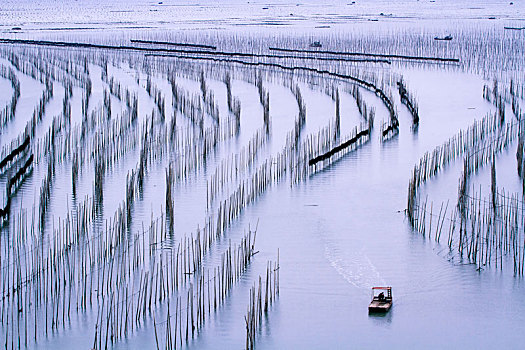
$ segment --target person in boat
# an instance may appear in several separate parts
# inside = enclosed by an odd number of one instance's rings
[[[379,293],[378,297],[379,301],[384,301],[385,299],[384,293],[382,292],[380,293]]]

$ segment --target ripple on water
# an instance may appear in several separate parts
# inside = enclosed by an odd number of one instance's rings
[[[374,265],[366,254],[364,247],[356,251],[342,251],[336,244],[328,242],[325,247],[325,255],[333,268],[348,282],[358,288],[368,291],[371,286],[378,285],[385,285],[386,283],[379,273]]]

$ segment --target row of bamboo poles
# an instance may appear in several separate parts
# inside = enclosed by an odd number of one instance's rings
[[[20,95],[20,83],[13,69],[8,69],[5,65],[0,65],[0,77],[8,79],[10,81],[13,92],[12,96],[7,105],[2,109],[0,109],[0,127],[3,127],[10,121],[14,118],[16,109]]]
[[[253,350],[255,347],[256,338],[262,327],[264,322],[267,318],[268,312],[273,303],[279,295],[279,253],[278,251],[277,262],[268,261],[267,264],[265,277],[259,275],[258,282],[256,281],[250,290],[249,301],[247,312],[245,316],[246,332],[246,339],[245,350]]]
[[[516,155],[518,176],[523,177],[523,121],[516,115],[517,121],[505,122],[505,113],[501,111],[499,106],[504,100],[502,92],[493,97],[498,111],[475,123],[465,131],[461,131],[431,153],[426,153],[415,166],[409,184],[407,215],[409,222],[414,230],[439,243],[444,232],[448,248],[447,257],[451,260],[475,265],[478,271],[491,266],[502,269],[505,263],[512,264],[514,275],[524,275],[525,222],[523,204],[518,194],[509,194],[498,188],[496,181],[496,157],[518,139]],[[428,198],[422,199],[418,191],[422,184],[438,174],[450,163],[461,156],[463,160],[463,167],[458,185],[458,195],[456,205],[441,203],[438,210]],[[489,164],[491,184],[489,196],[482,196],[481,185],[477,193],[474,184],[471,191],[469,183],[471,176]],[[492,91],[486,85],[483,90],[483,97],[491,96],[498,89],[496,81]]]
[[[233,287],[245,273],[253,257],[257,252],[254,247],[255,236],[251,237],[251,232],[243,238],[238,246],[232,248],[231,242],[229,248],[221,255],[221,264],[212,269],[212,276],[208,270],[199,275],[195,284],[190,283],[186,294],[177,296],[174,315],[170,310],[170,305],[168,301],[165,321],[158,322],[155,317],[155,339],[158,350],[162,342],[162,338],[166,339],[164,343],[166,349],[173,349],[186,343],[197,335],[204,324],[207,317],[211,317],[212,313],[216,312],[228,297],[230,292]],[[164,337],[157,336],[164,327]]]
[[[397,83],[401,102],[406,105],[407,109],[408,109],[412,116],[413,127],[417,126],[419,122],[418,106],[412,95],[409,94],[406,87],[406,83],[401,78]]]
[[[524,275],[525,261],[525,227],[523,202],[519,194],[510,194],[498,189],[491,191],[490,196],[483,197],[480,188],[476,193],[473,188],[473,194],[465,197],[461,209],[443,203],[434,207],[432,202],[428,203],[428,197],[420,204],[417,211],[418,219],[414,230],[420,232],[423,236],[440,243],[442,239],[446,239],[447,250],[446,257],[453,262],[460,264],[468,263],[474,265],[478,271],[493,266],[503,271],[504,265],[512,266],[513,275],[520,276]]]

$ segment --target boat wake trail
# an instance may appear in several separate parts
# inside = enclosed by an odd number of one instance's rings
[[[372,285],[385,285],[385,282],[371,261],[366,254],[364,247],[359,250],[343,250],[337,245],[333,243],[328,243],[325,247],[325,255],[334,269],[348,282],[358,288],[363,289],[368,291]]]

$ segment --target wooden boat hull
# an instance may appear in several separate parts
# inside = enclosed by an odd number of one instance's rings
[[[392,305],[392,301],[390,301],[380,302],[375,300],[370,303],[370,304],[368,309],[370,314],[371,313],[385,313],[389,311]]]

